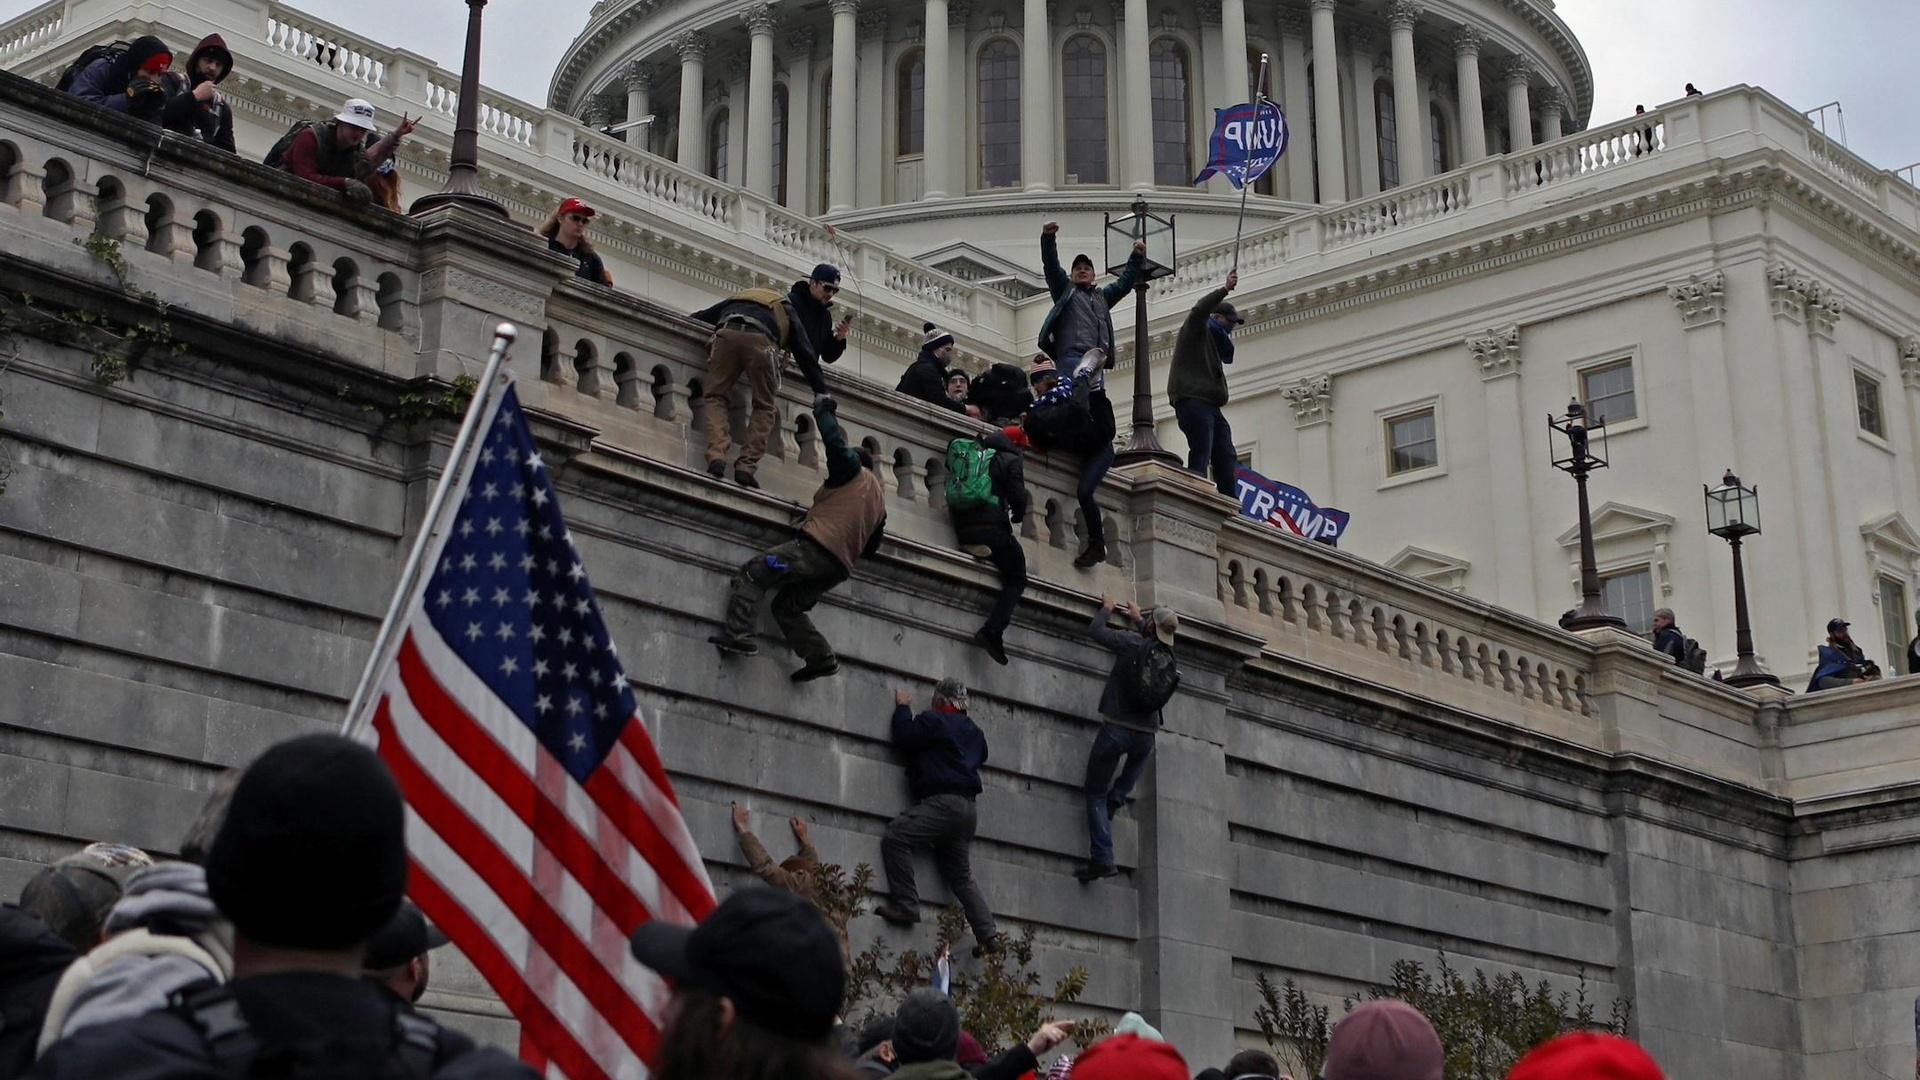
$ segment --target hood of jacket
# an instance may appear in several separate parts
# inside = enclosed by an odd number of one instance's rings
[[[795,280],[790,288],[788,297],[804,320],[811,325],[818,321],[832,322],[828,305],[814,298],[810,290],[810,282],[806,279]]]
[[[144,35],[132,40],[126,53],[121,56],[113,70],[116,85],[122,85],[133,77],[150,58],[160,54],[170,54],[171,50],[158,37],[151,35]]]
[[[221,921],[221,916],[209,896],[204,869],[198,865],[182,862],[163,862],[137,873],[129,882],[124,894],[109,913],[105,926],[109,936],[137,928],[150,929],[162,934],[193,935],[202,933]]]
[[[189,58],[186,67],[186,72],[191,83],[196,85],[202,80],[197,70],[198,60],[209,57],[221,62],[222,67],[220,75],[211,80],[217,84],[221,83],[233,71],[233,57],[222,36],[218,33],[209,35],[200,41]]]

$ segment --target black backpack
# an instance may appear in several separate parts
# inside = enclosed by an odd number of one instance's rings
[[[273,168],[282,168],[286,152],[301,132],[320,126],[323,121],[307,120],[300,120],[292,124],[283,136],[275,142],[263,159],[264,164]]]
[[[371,1061],[368,1051],[378,1045],[372,1041],[314,1040],[268,1045],[255,1035],[230,987],[223,984],[186,995],[174,1006],[201,1035],[219,1073],[236,1080],[265,1076],[280,1080],[431,1080],[443,1048],[438,1026],[408,1009],[395,1006],[390,1043]]]
[[[1123,666],[1120,687],[1121,702],[1128,710],[1137,713],[1158,713],[1176,692],[1181,680],[1173,650],[1156,638],[1150,638],[1145,647],[1141,649]]]
[[[130,42],[122,40],[109,43],[93,45],[84,50],[63,72],[56,84],[56,89],[61,92],[68,92],[80,74],[95,62],[102,59],[117,59],[127,53],[130,47]]]
[[[1703,647],[1694,639],[1687,637],[1684,642],[1684,658],[1679,665],[1688,671],[1698,674],[1704,674],[1707,660],[1707,655]]]

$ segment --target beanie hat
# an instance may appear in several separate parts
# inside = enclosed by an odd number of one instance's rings
[[[925,322],[923,326],[923,339],[921,347],[923,351],[930,352],[945,345],[955,344],[955,339],[952,333],[940,329],[930,322]]]
[[[955,1063],[965,1069],[970,1069],[975,1066],[988,1064],[989,1060],[987,1053],[973,1034],[963,1029],[960,1033],[954,1057]]]
[[[1037,382],[1040,378],[1057,374],[1057,369],[1053,360],[1042,354],[1036,356],[1029,368],[1029,382]]]
[[[49,929],[83,953],[99,942],[111,909],[121,899],[129,879],[138,871],[154,865],[152,858],[141,849],[114,843],[95,843],[46,867],[30,878],[20,893],[20,907],[40,919]]]
[[[1589,1032],[1580,1032],[1562,1036],[1539,1045],[1518,1062],[1509,1075],[1509,1080],[1666,1080],[1656,1061],[1642,1048],[1629,1040],[1612,1035]]]
[[[1097,1043],[1074,1061],[1071,1080],[1189,1080],[1187,1065],[1177,1050],[1166,1042],[1133,1034],[1117,1034]]]
[[[368,940],[392,918],[402,899],[407,879],[403,802],[391,773],[370,748],[340,736],[315,734],[273,745],[247,768],[235,789],[224,821],[208,855],[206,871],[210,897],[240,933],[265,944],[314,949],[346,949]]]
[[[1412,1006],[1397,1000],[1379,1000],[1359,1005],[1336,1025],[1332,1033],[1322,1073],[1324,1080],[1443,1080],[1444,1050],[1430,1022]]]
[[[928,1061],[949,1061],[955,1059],[961,1034],[958,1012],[950,998],[933,987],[921,987],[908,994],[896,1011],[893,1044],[896,1060],[902,1066]]]
[[[1165,1041],[1161,1033],[1145,1021],[1144,1017],[1136,1012],[1126,1012],[1113,1029],[1115,1035],[1124,1035],[1131,1034],[1155,1041]]]

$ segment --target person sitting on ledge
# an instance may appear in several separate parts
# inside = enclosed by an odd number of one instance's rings
[[[777,590],[771,610],[789,645],[806,663],[790,677],[798,683],[836,674],[840,667],[833,649],[806,614],[821,598],[848,577],[858,560],[878,550],[886,520],[885,500],[872,454],[864,448],[850,449],[835,415],[836,402],[824,394],[815,399],[813,413],[826,453],[828,472],[825,484],[818,490],[796,538],[747,560],[731,580],[723,631],[707,638],[724,656],[754,656],[759,649],[750,636],[761,598],[770,590]]]
[[[577,261],[576,277],[594,283],[612,286],[613,280],[603,261],[586,238],[586,231],[597,211],[581,199],[571,197],[564,200],[537,231],[548,240],[548,251],[573,257]]]
[[[1851,640],[1848,622],[1835,617],[1827,623],[1828,641],[1817,648],[1817,665],[1809,685],[1807,692],[1840,688],[1876,680],[1882,677],[1877,663],[1867,659],[1858,645]]]

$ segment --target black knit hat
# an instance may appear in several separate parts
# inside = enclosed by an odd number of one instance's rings
[[[403,897],[407,878],[403,804],[398,788],[384,763],[368,747],[336,735],[310,735],[282,742],[267,750],[246,770],[235,789],[225,819],[209,853],[206,868],[209,896],[241,934],[265,944],[311,949],[344,949],[365,942],[393,917]]]
[[[903,1066],[921,1062],[953,1060],[957,1051],[961,1029],[957,1008],[947,995],[932,987],[922,987],[911,991],[896,1010],[893,1043],[896,1060]]]
[[[931,322],[927,322],[922,324],[924,335],[921,347],[923,351],[930,352],[944,345],[950,345],[955,343],[954,335],[950,332],[941,329]]]

